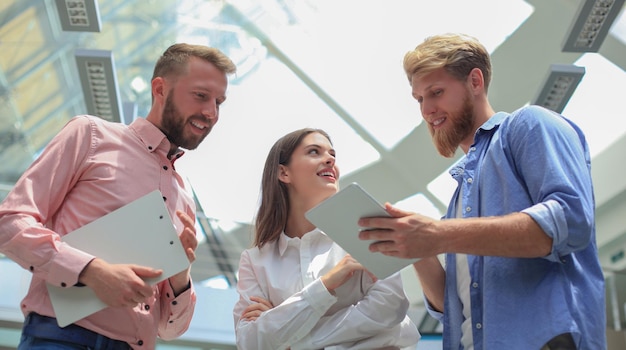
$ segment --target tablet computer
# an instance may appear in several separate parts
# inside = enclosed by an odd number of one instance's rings
[[[390,217],[383,206],[357,183],[350,184],[305,213],[305,217],[326,234],[367,269],[380,279],[384,279],[419,259],[406,259],[388,256],[378,252],[369,252],[369,246],[373,241],[362,240],[358,238],[359,231],[369,228],[358,226],[358,220],[363,217]]]
[[[159,190],[154,191],[62,237],[62,241],[113,264],[136,264],[164,270],[162,274],[155,278],[146,279],[147,282],[153,285],[189,267],[189,261],[177,233]],[[103,309],[108,306],[99,299],[90,287],[63,287],[46,284],[59,326],[63,327]]]

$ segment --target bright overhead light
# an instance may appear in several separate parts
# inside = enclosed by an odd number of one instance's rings
[[[148,84],[143,78],[139,76],[135,76],[132,80],[130,86],[131,84],[131,88],[138,94],[142,93],[148,88]]]
[[[562,49],[563,52],[597,52],[605,39],[611,26],[623,7],[625,0],[584,0],[581,4],[575,19],[570,28],[568,37],[567,37]]]
[[[123,122],[122,108],[120,100],[113,56],[112,51],[102,50],[96,50],[78,49],[75,53],[76,61],[87,109],[87,113],[110,121],[119,122]]]
[[[551,64],[549,73],[543,84],[541,91],[535,99],[533,104],[540,105],[556,112],[561,113],[566,106],[585,73],[585,68],[573,65],[559,64]]]
[[[65,31],[94,32],[100,32],[101,28],[101,25],[97,0],[56,0],[57,9],[62,28]]]

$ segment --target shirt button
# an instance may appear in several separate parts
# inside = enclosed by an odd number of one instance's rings
[[[481,329],[482,327],[481,323],[477,323],[475,327],[477,328],[475,329]]]
[[[67,286],[65,282],[62,282],[61,285],[62,287],[66,287]]]
[[[175,299],[173,302],[172,300],[172,305],[177,305],[177,301]]]
[[[142,346],[143,345],[143,341],[141,340],[139,340],[138,343],[138,345]]]
[[[472,178],[468,178],[467,181],[467,182],[471,184],[472,182],[473,184],[473,179]]]
[[[475,147],[471,147],[469,150],[469,152],[475,151],[477,149]]]
[[[469,207],[466,207],[465,211],[468,212],[472,211],[471,210],[471,207],[467,206]]]
[[[168,168],[165,164],[162,168],[164,169],[162,170],[168,170]]]
[[[477,282],[473,282],[472,285],[473,288],[477,288],[478,287],[478,283]]]
[[[145,310],[149,310],[150,308],[150,306],[149,305],[145,305],[144,309],[145,307]]]

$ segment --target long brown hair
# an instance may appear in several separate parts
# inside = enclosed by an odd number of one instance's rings
[[[256,218],[254,246],[261,247],[266,243],[279,239],[278,238],[285,228],[287,222],[289,210],[289,199],[287,186],[283,182],[279,180],[279,165],[288,165],[291,159],[292,154],[306,136],[312,133],[318,133],[324,136],[332,143],[328,134],[324,131],[320,129],[308,128],[303,128],[289,133],[278,140],[271,148],[266,160],[262,177],[261,190],[261,203]]]

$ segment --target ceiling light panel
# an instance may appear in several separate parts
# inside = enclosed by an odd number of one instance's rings
[[[62,28],[65,31],[92,32],[100,32],[101,28],[101,24],[97,0],[55,0]]]
[[[581,4],[569,31],[562,50],[564,52],[597,52],[608,34],[610,28],[616,18],[620,12],[626,0],[585,0]]]
[[[94,50],[78,49],[75,53],[76,61],[88,113],[114,122],[123,122],[121,102],[119,98],[120,95],[117,82],[113,55],[111,51],[105,50]]]
[[[540,92],[533,102],[533,104],[540,105],[556,112],[561,113],[566,106],[585,73],[585,68],[573,65],[559,64],[552,64],[547,77]]]

